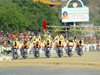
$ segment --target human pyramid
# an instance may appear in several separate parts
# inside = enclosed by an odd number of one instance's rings
[[[69,40],[65,39],[63,35],[60,34],[54,37],[54,38],[49,34],[44,34],[43,37],[39,35],[34,36],[30,39],[28,38],[24,40],[20,40],[20,42],[16,37],[13,43],[12,48],[13,58],[17,59],[20,54],[23,58],[25,58],[32,52],[37,59],[43,51],[47,57],[50,57],[53,51],[57,51],[56,52],[59,57],[62,57],[63,56],[63,52],[67,52],[65,53],[69,54],[67,55],[71,57],[73,54],[73,50],[76,50],[79,56],[80,54],[80,57],[83,53],[83,50],[84,44],[83,40],[79,39],[81,40],[76,41],[70,38]]]

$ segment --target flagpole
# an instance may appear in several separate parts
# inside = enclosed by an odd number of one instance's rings
[[[46,32],[45,29],[44,31],[43,29],[45,35]]]

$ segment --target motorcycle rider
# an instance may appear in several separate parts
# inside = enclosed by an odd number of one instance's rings
[[[16,37],[13,43],[12,48],[12,49],[15,48],[19,48],[19,43],[17,38]]]
[[[36,43],[36,39],[37,39],[35,35],[32,39],[34,45]]]
[[[59,35],[59,39],[57,43],[56,47],[60,47],[58,46],[64,47],[64,42],[65,44],[64,39],[65,38],[61,35]]]
[[[84,48],[83,50],[84,45],[84,41],[80,39],[80,40],[77,41],[77,47],[76,51],[78,51],[78,47],[81,46],[82,46],[83,51],[84,53]]]
[[[39,48],[40,50],[41,46],[41,43],[40,45],[39,41],[38,39],[34,45],[34,48]]]
[[[45,43],[45,51],[44,51],[46,56],[49,57],[51,56],[51,54],[52,42],[50,39],[47,39]]]
[[[69,47],[70,46],[74,47],[74,40],[70,39],[69,39],[66,47],[68,48]],[[72,48],[72,52],[73,54],[73,50]],[[68,49],[67,50],[66,52],[68,52]]]
[[[12,50],[15,49],[17,49],[18,57],[20,55],[19,44],[19,42],[17,38],[15,38],[15,39],[12,46]]]
[[[58,40],[59,38],[59,36],[57,34],[55,38],[54,39],[54,40]]]
[[[63,40],[59,40],[57,43],[56,48],[57,48],[56,52],[58,53],[58,48],[60,47],[64,48],[64,44]]]
[[[39,34],[38,39],[40,46],[41,44],[41,36]]]
[[[52,48],[52,41],[50,39],[46,39],[48,40],[45,42],[45,48],[49,47]]]
[[[38,39],[34,45],[34,51],[33,52],[35,57],[39,57],[40,55],[41,43],[40,45],[39,41]]]
[[[59,40],[57,40],[56,44],[57,42],[56,48],[56,52],[59,57],[62,57],[63,55],[64,42],[64,39],[62,35],[59,35]]]
[[[24,43],[21,48],[22,52],[21,50],[22,53],[21,54],[23,53],[23,49],[27,49],[27,55],[29,55],[29,42],[28,41],[24,41]]]
[[[60,35],[60,39],[64,41],[64,36],[62,35]]]

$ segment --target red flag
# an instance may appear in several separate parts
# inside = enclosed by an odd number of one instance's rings
[[[47,22],[48,21],[44,20],[43,25],[43,29],[46,30],[47,30]]]

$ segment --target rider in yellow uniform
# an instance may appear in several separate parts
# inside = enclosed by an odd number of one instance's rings
[[[20,39],[19,44],[19,45],[21,48],[23,44],[24,44],[22,40],[23,39]]]
[[[69,40],[67,46],[67,47],[71,46],[74,47],[74,40]]]
[[[60,35],[60,39],[64,40],[64,36],[62,35]]]
[[[56,46],[57,45],[59,40],[59,36],[58,35],[54,38],[54,42],[53,45]]]
[[[41,44],[40,44],[38,39],[37,38],[35,45],[34,43],[34,48],[41,48]]]
[[[41,41],[41,36],[39,36],[38,39],[40,46],[42,44]]]
[[[78,48],[80,44],[83,48],[84,44],[84,41],[82,40],[78,40],[77,42],[77,46]]]
[[[84,51],[84,41],[82,40],[78,40],[77,43],[76,51],[78,51],[79,46],[82,46],[83,53]]]
[[[19,42],[17,38],[16,38],[13,43],[12,48],[12,49],[17,48],[19,48]]]
[[[55,43],[57,43],[56,47],[60,47],[58,46],[64,47],[64,42],[65,44],[64,37],[61,35],[58,36],[59,40],[57,40],[57,42]]]
[[[36,42],[37,37],[35,35],[32,40],[33,42],[34,45]]]
[[[58,34],[54,39],[54,40],[59,39],[59,38]]]
[[[62,41],[63,46],[65,44],[65,40],[63,35],[60,35],[60,41]]]
[[[30,39],[28,39],[27,44],[29,47],[31,44]]]
[[[19,56],[20,55],[19,44],[20,44],[17,38],[15,38],[15,39],[12,46],[12,50],[15,49],[17,49],[18,55]]]
[[[45,48],[48,47],[52,47],[52,41],[50,39],[46,39],[48,40],[45,42]]]

